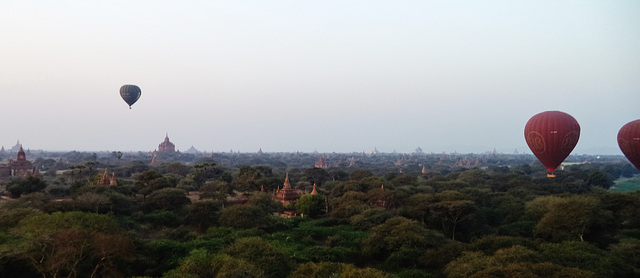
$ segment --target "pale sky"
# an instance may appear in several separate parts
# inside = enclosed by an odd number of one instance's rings
[[[29,149],[94,151],[150,151],[156,149],[167,133],[178,149],[185,150],[192,146],[202,151],[281,152],[368,152],[376,148],[382,152],[411,152],[420,146],[425,152],[484,152],[489,151],[530,153],[522,133],[528,118],[546,110],[559,110],[571,114],[581,125],[581,137],[573,154],[621,154],[616,141],[617,131],[626,123],[640,118],[640,1],[279,1],[23,1],[5,0],[0,5],[0,145],[11,148],[18,139]],[[143,94],[130,111],[118,93],[122,84],[138,84]]]

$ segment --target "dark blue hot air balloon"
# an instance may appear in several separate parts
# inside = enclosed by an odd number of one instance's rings
[[[128,85],[123,85],[120,89],[120,94],[124,101],[128,104],[130,109],[131,109],[131,105],[132,105],[140,98],[141,94],[141,90],[138,86],[134,85],[132,85],[126,84]]]

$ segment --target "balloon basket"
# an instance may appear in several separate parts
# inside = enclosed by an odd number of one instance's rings
[[[554,178],[557,176],[551,173],[548,173],[547,176],[549,178]]]

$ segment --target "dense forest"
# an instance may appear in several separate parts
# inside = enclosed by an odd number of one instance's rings
[[[545,169],[532,155],[470,154],[319,154],[315,153],[255,154],[166,155],[151,163],[151,158],[143,153],[70,153],[29,154],[40,175],[26,178],[5,178],[0,183],[4,195],[0,205],[0,277],[403,277],[640,277],[640,193],[635,189],[623,193],[619,186],[622,181],[634,185],[640,184],[637,170],[621,156],[601,157],[571,156],[553,178],[547,178]],[[296,203],[284,206],[272,197],[283,185],[287,174],[293,187],[303,193]],[[100,185],[105,174],[116,178],[117,185]],[[327,163],[322,169],[313,166],[321,158]],[[319,194],[310,194],[315,184]]]

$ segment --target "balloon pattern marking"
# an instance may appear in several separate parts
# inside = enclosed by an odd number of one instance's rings
[[[543,136],[538,132],[533,131],[528,134],[527,139],[527,143],[534,154],[543,154],[545,151],[545,141]]]

